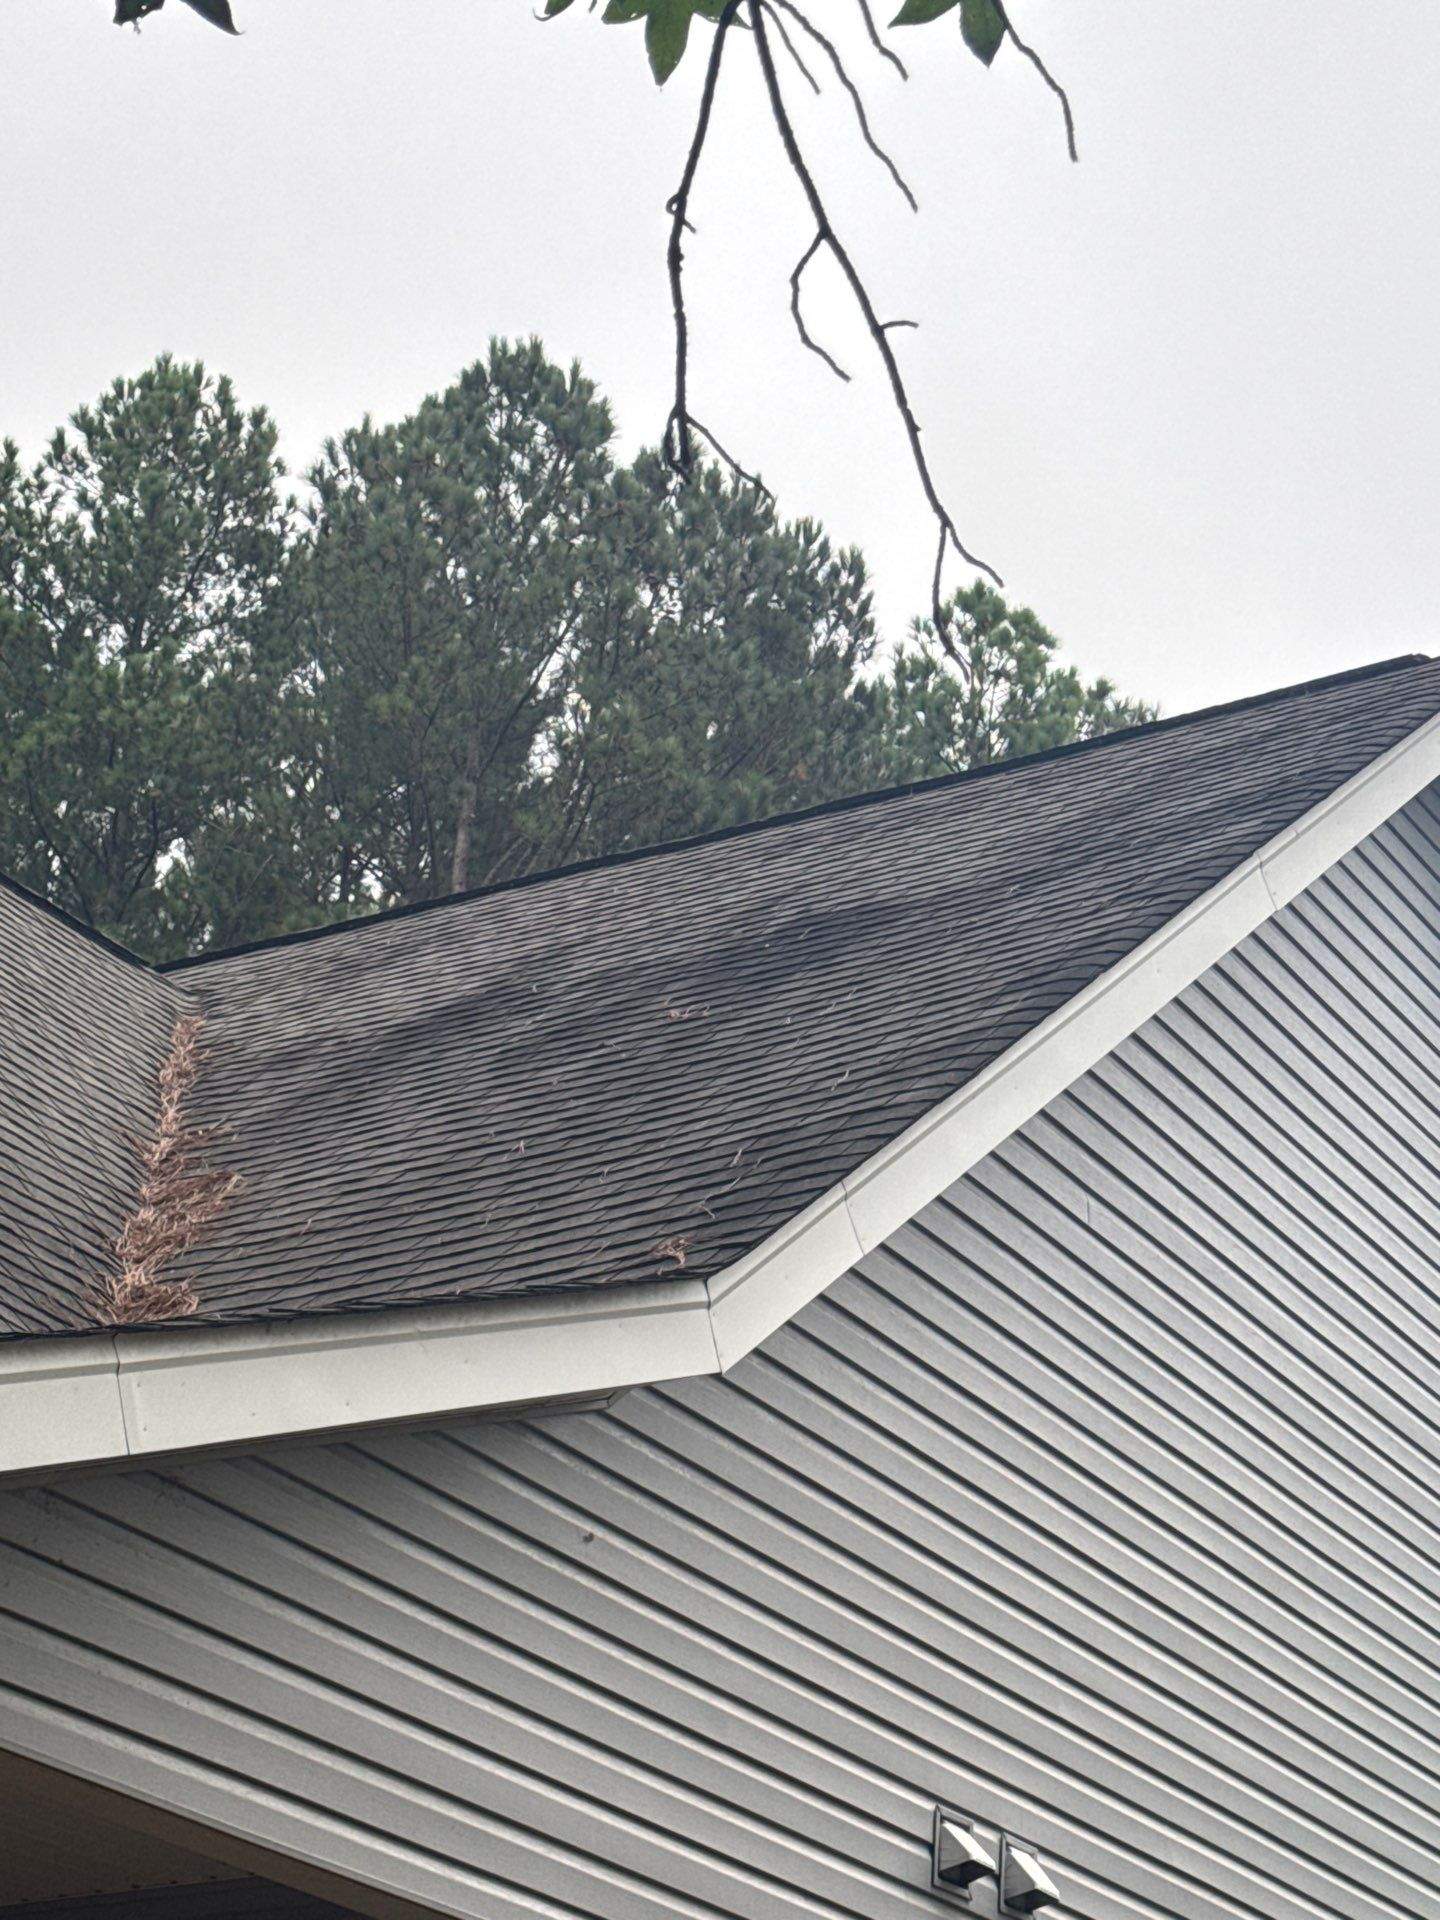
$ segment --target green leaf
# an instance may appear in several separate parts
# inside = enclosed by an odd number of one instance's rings
[[[657,83],[663,85],[679,63],[686,50],[692,19],[697,15],[716,24],[725,13],[728,0],[608,0],[602,18],[607,24],[626,24],[641,20],[645,21],[647,54]]]
[[[992,63],[1005,37],[1006,31],[1004,16],[993,0],[961,0],[961,29],[966,45],[987,67]]]
[[[209,23],[230,34],[238,36],[238,30],[235,26],[229,0],[186,0],[187,4]]]
[[[565,10],[572,4],[574,0],[546,0],[544,11],[544,18],[553,18]]]
[[[646,25],[646,45],[651,67],[657,84],[663,85],[683,57],[688,39],[693,10],[693,0],[651,0]]]
[[[892,27],[925,24],[939,18],[958,4],[958,0],[907,0],[891,23]]]

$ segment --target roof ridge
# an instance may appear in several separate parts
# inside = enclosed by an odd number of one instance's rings
[[[59,921],[69,929],[105,950],[113,956],[146,973],[157,974],[167,970],[164,964],[150,961],[0,869],[0,888]]]
[[[1433,663],[1437,657],[1413,652],[1285,687],[1136,725],[1082,740],[888,788],[867,790],[694,835],[632,848],[470,889],[156,964],[154,971],[167,974],[239,956],[297,944],[521,890],[554,881],[710,845],[806,820],[1010,774],[1036,765],[1101,750],[1148,736]]]

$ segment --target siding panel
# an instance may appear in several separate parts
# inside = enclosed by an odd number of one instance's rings
[[[0,1741],[397,1893],[467,1917],[891,1920],[935,1912],[927,1861],[930,1806],[941,1798],[1020,1831],[1050,1854],[1070,1910],[1101,1920],[1345,1920],[1434,1914],[1440,1891],[1440,1206],[1433,1174],[1440,1142],[1440,805],[1425,795],[724,1380],[634,1394],[609,1413],[374,1440],[0,1495]]]

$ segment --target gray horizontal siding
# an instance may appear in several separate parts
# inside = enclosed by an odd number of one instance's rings
[[[1436,1913],[1440,1893],[1440,1223],[1434,1172],[1440,1135],[1440,809],[1416,803],[724,1380],[633,1394],[610,1413],[413,1435],[0,1495],[0,1742],[391,1891],[463,1915],[886,1919],[935,1912],[926,1857],[931,1804],[953,1801],[1045,1848],[1073,1912],[1101,1920],[1353,1920]]]

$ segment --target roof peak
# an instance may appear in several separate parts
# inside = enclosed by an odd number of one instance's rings
[[[384,909],[158,964],[155,971],[172,973],[247,954],[294,945],[487,898],[510,894],[565,878],[608,869],[760,833],[791,824],[1016,773],[1037,765],[1091,753],[1157,734],[1434,663],[1434,656],[1412,653],[1118,730],[1087,739],[887,788],[870,789],[697,834],[623,850],[459,892]]]

